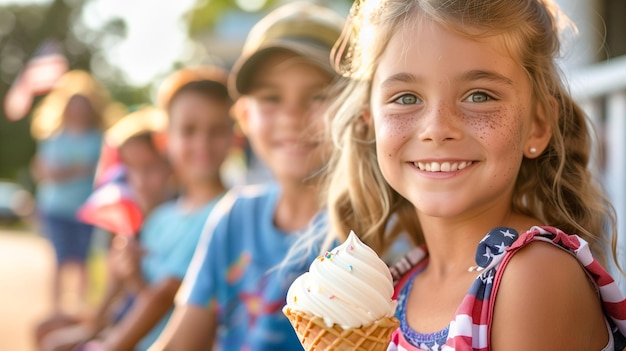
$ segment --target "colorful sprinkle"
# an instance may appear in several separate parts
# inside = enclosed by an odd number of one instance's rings
[[[353,266],[351,265],[348,266],[349,271],[352,271],[353,270]]]
[[[297,296],[294,296],[293,301],[295,304],[297,301]]]
[[[332,253],[327,251],[325,254],[325,257],[329,259],[332,258]]]
[[[353,251],[354,249],[355,248],[351,245],[349,245],[348,249],[349,251]]]
[[[335,295],[331,295],[330,294],[329,299],[334,299],[335,297]]]

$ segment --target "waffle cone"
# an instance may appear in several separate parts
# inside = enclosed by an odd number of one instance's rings
[[[383,351],[387,350],[393,331],[399,326],[399,321],[394,317],[389,317],[378,320],[371,324],[357,328],[345,329],[345,330],[336,324],[329,328],[325,323],[322,318],[300,311],[285,308],[283,311],[290,321],[297,334],[304,349],[308,351],[323,350],[336,350]]]

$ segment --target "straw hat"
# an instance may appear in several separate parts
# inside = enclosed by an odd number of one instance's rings
[[[118,121],[105,132],[105,144],[115,147],[118,147],[131,138],[142,133],[149,132],[157,134],[161,134],[166,132],[168,121],[167,116],[163,110],[152,106],[146,106],[125,116]]]
[[[88,99],[98,119],[97,125],[103,129],[111,125],[125,113],[125,108],[120,103],[112,103],[108,93],[102,85],[94,79],[92,75],[85,71],[79,70],[74,70],[68,72],[62,76],[53,89],[38,105],[33,114],[33,119],[31,125],[31,132],[34,138],[41,140],[49,137],[60,129],[62,124],[64,110],[71,97],[75,95],[81,95]]]

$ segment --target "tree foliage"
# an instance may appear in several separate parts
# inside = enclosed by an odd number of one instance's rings
[[[188,14],[188,27],[189,35],[193,37],[204,32],[213,30],[221,17],[227,12],[242,11],[235,0],[205,0],[199,2],[195,8]],[[264,10],[275,5],[280,0],[267,0],[260,10]]]
[[[212,31],[226,13],[230,12],[243,11],[236,0],[201,0],[197,5],[188,15],[188,26],[189,34],[193,37],[208,31]],[[283,3],[289,2],[289,0],[266,0],[258,11],[266,11]],[[323,5],[329,5],[335,2],[343,2],[348,4],[352,4],[353,0],[311,0],[311,2]]]
[[[61,43],[71,68],[91,71],[95,61],[100,70],[104,70],[104,74],[110,78],[108,86],[113,98],[128,105],[143,103],[149,99],[149,87],[132,88],[123,84],[122,76],[116,68],[97,58],[104,42],[123,38],[126,30],[126,24],[120,19],[114,19],[105,25],[104,30],[98,31],[91,30],[81,22],[82,7],[90,0],[53,0],[48,4],[10,5],[0,6],[0,97],[4,97],[20,71],[42,42],[47,39],[54,39]],[[0,178],[27,178],[29,162],[35,151],[35,144],[30,135],[30,117],[17,122],[10,122],[6,119],[2,108],[0,108]]]

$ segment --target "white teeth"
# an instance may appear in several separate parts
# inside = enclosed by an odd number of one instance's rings
[[[461,162],[459,165],[458,170],[461,170],[465,168],[471,164],[471,162]]]
[[[465,162],[455,163],[446,162],[442,163],[434,162],[427,163],[417,162],[413,162],[414,166],[423,171],[434,172],[452,172],[464,169],[472,164],[472,161],[463,161]]]

